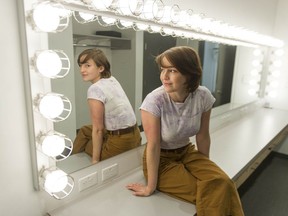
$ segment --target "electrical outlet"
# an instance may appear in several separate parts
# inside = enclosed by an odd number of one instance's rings
[[[104,181],[113,177],[117,175],[118,173],[118,164],[116,164],[118,163],[114,164],[110,166],[103,169],[102,170],[102,181]]]
[[[97,172],[95,172],[79,179],[79,191],[82,191],[92,186],[97,184],[98,182],[98,176]]]

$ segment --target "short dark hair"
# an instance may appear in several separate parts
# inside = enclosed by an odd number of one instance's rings
[[[90,59],[92,59],[98,67],[103,66],[104,68],[103,72],[101,74],[101,78],[107,78],[111,77],[110,64],[110,63],[107,58],[103,51],[97,48],[93,48],[95,49],[87,49],[80,53],[78,57],[77,62],[79,66],[84,63],[88,61]],[[81,58],[84,56],[85,57],[81,62]]]
[[[199,55],[198,54],[193,48],[186,46],[176,46],[178,47],[173,47],[165,51],[156,57],[156,62],[160,68],[161,67],[164,66],[162,61],[164,57],[183,75],[187,78],[187,91],[192,93],[199,87],[201,79],[202,73],[202,69]]]

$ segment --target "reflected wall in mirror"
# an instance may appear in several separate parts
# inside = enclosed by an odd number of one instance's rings
[[[69,118],[65,121],[54,123],[54,129],[61,132],[74,140],[76,135],[76,131],[83,125],[91,123],[87,103],[87,90],[90,84],[82,81],[76,61],[79,54],[82,50],[91,47],[99,47],[104,51],[111,63],[112,75],[116,77],[124,89],[135,111],[137,118],[138,125],[142,125],[138,109],[141,104],[142,100],[151,90],[160,85],[158,71],[158,69],[154,61],[154,56],[170,47],[161,48],[157,45],[155,51],[149,52],[149,41],[156,37],[161,41],[170,40],[174,42],[165,42],[164,45],[174,46],[181,45],[191,46],[199,52],[202,60],[204,70],[202,84],[208,87],[217,99],[217,94],[225,94],[222,99],[218,99],[219,104],[227,105],[232,104],[232,107],[253,101],[258,98],[259,82],[253,95],[248,92],[250,86],[249,79],[254,77],[250,74],[252,68],[253,52],[253,48],[229,46],[202,41],[164,36],[159,34],[137,31],[130,29],[121,30],[115,26],[102,26],[96,21],[90,23],[80,24],[71,16],[69,26],[65,31],[56,34],[50,33],[48,35],[49,49],[63,50],[68,56],[71,61],[71,66],[70,73],[63,79],[52,80],[51,85],[51,89],[56,92],[61,92],[69,98],[73,105],[73,109]],[[74,155],[63,161],[57,162],[57,166],[68,173],[74,172],[91,165],[90,157],[84,154]],[[122,37],[118,38],[107,36],[96,36],[96,31],[116,31],[121,33]],[[258,80],[256,83],[261,79],[261,69],[257,68]],[[154,69],[145,68],[151,64]],[[220,87],[224,82],[225,88]],[[208,63],[213,60],[213,64],[206,64]],[[221,112],[226,112],[224,107]]]

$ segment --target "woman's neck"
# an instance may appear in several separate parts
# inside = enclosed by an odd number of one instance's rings
[[[184,103],[189,94],[190,93],[186,91],[184,92],[177,92],[169,93],[170,98],[175,102],[182,103]]]

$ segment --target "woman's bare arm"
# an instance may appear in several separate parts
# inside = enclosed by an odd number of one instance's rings
[[[134,183],[127,185],[127,188],[134,191],[134,195],[141,196],[148,196],[152,194],[155,190],[157,185],[158,174],[158,170],[160,158],[160,118],[156,117],[152,114],[146,111],[141,111],[142,122],[144,130],[147,140],[146,154],[146,158],[148,173],[148,180],[147,185],[143,185],[138,183]]]
[[[199,153],[200,152],[209,157],[210,147],[210,138],[209,125],[210,119],[211,109],[208,111],[203,113],[201,119],[201,124],[199,132],[196,135],[196,142]]]
[[[93,125],[92,132],[92,141],[93,145],[92,158],[92,163],[96,163],[100,161],[102,145],[103,141],[104,125],[104,106],[102,102],[97,100],[91,99],[89,99],[88,102],[89,105],[92,122],[92,127]]]

